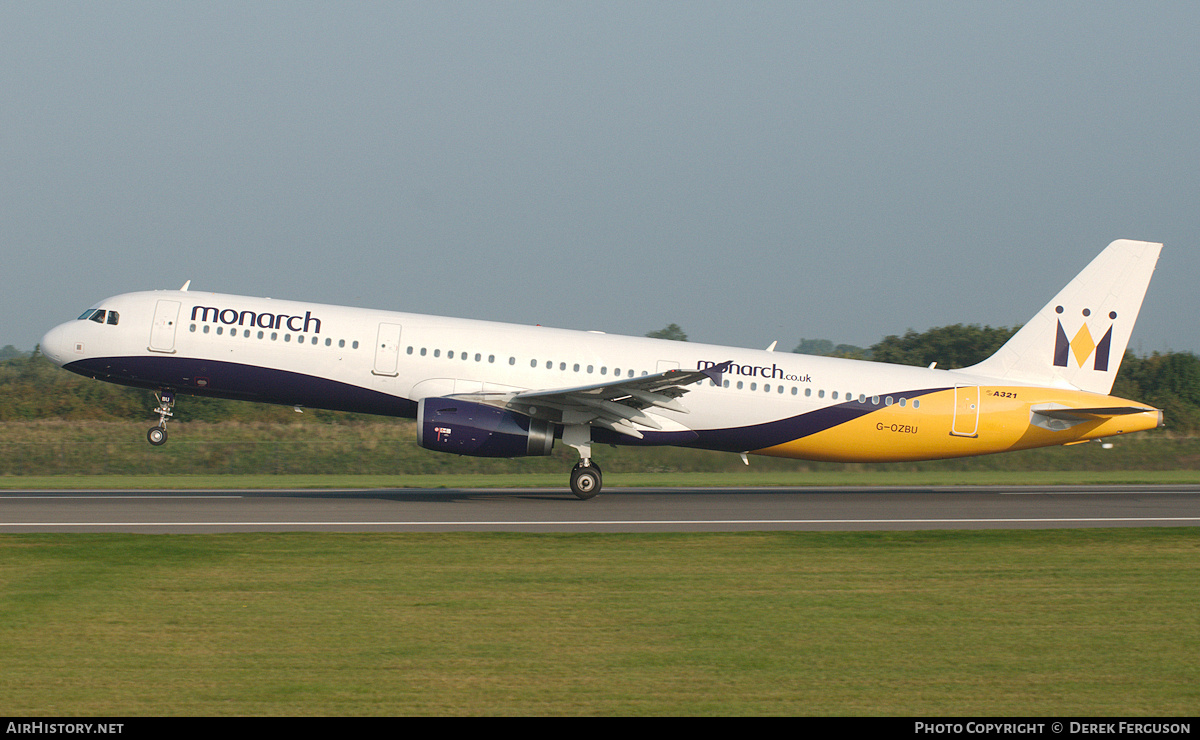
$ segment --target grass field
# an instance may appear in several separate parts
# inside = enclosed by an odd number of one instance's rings
[[[0,709],[16,716],[259,715],[1105,715],[1196,716],[1200,703],[1200,528],[854,533],[628,534],[476,534],[0,535]],[[565,487],[572,455],[512,461],[461,458],[417,449],[410,423],[174,425],[166,448],[149,448],[142,424],[34,422],[0,424],[0,489],[383,488]],[[602,449],[606,486],[924,486],[1200,483],[1200,439],[1143,435],[1105,449],[1096,444],[913,465],[838,465],[754,458],[748,468],[733,455],[674,449]]]
[[[440,534],[10,535],[0,537],[0,704],[9,715],[741,715],[1196,715],[1200,710],[1200,536],[1195,527],[1121,530],[620,535]]]

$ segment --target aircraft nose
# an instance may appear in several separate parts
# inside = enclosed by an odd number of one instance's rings
[[[61,367],[65,364],[73,349],[73,340],[68,336],[70,324],[61,324],[48,331],[42,339],[40,345],[41,353],[55,364]]]

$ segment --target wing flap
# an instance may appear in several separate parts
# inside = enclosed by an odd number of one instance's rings
[[[661,422],[646,413],[645,409],[661,409],[685,414],[689,411],[679,399],[688,392],[687,386],[710,380],[719,385],[730,362],[704,369],[690,370],[673,369],[660,373],[571,388],[500,393],[455,394],[455,396],[505,408],[530,417],[566,424],[590,424],[640,439],[643,435],[634,424],[655,430],[663,429]]]

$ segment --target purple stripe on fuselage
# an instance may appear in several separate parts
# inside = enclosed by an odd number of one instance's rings
[[[370,389],[306,374],[220,361],[164,356],[96,358],[67,363],[64,368],[78,374],[128,386],[157,390],[169,388],[184,394],[352,412],[415,418],[417,404],[409,400]]]
[[[849,401],[772,422],[722,429],[670,432],[646,431],[642,440],[599,428],[593,428],[593,441],[604,444],[643,445],[670,445],[736,452],[758,450],[796,440],[837,426],[885,408],[884,404],[868,399],[864,402]],[[919,390],[896,392],[892,394],[910,399],[947,389],[942,387]]]

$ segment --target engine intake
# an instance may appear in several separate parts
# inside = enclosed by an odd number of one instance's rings
[[[418,408],[418,444],[427,449],[469,456],[502,457],[544,456],[550,454],[553,446],[555,425],[547,421],[532,419],[523,415],[483,404],[442,397],[432,397],[420,400]]]

